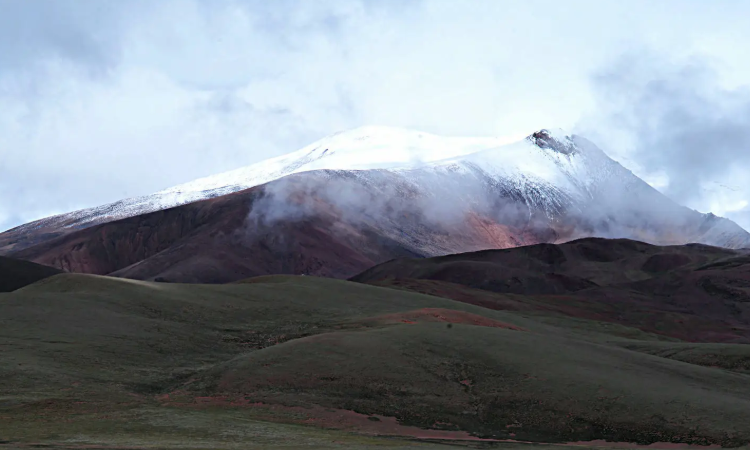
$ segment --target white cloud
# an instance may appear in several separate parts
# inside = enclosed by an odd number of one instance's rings
[[[735,85],[750,75],[740,44],[750,37],[740,18],[750,15],[750,7],[739,2],[689,3],[630,1],[398,1],[292,1],[176,0],[159,2],[88,0],[58,0],[51,11],[35,2],[0,1],[0,153],[0,229],[39,217],[138,195],[298,149],[316,139],[336,131],[367,124],[391,125],[450,135],[511,135],[543,127],[573,128],[582,113],[596,106],[588,84],[590,75],[623,51],[646,47],[680,56],[700,52],[714,57],[724,86]],[[640,164],[645,162],[623,149],[616,150]]]
[[[669,57],[662,54],[641,54],[622,57],[597,76],[594,84],[598,102],[592,113],[582,121],[581,127],[612,154],[621,156],[635,173],[675,200],[703,212],[711,212],[735,219],[743,226],[750,227],[750,222],[741,212],[747,212],[750,186],[747,181],[750,170],[750,91],[745,87],[727,87],[710,58],[696,56],[686,59]]]

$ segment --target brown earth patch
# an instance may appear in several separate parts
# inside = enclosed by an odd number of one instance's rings
[[[551,445],[565,447],[586,447],[609,448],[683,450],[723,448],[718,445],[697,445],[667,442],[657,442],[646,445],[629,442],[613,442],[602,440],[580,441],[560,443],[535,442],[513,439],[500,439],[480,438],[462,430],[458,430],[456,425],[448,423],[435,423],[436,427],[457,429],[427,429],[400,424],[396,417],[373,414],[362,414],[355,411],[317,406],[291,406],[250,401],[243,398],[226,396],[194,397],[191,401],[184,398],[180,401],[171,400],[168,394],[159,398],[164,406],[196,408],[227,407],[241,407],[253,410],[253,415],[272,422],[289,422],[331,429],[345,430],[367,435],[413,438],[418,440],[487,442],[488,443],[512,443],[537,445]]]
[[[173,398],[168,395],[159,396],[163,406],[195,408],[228,407],[241,407],[253,410],[253,415],[271,421],[281,421],[312,425],[320,427],[352,431],[363,434],[385,436],[409,437],[419,439],[501,442],[501,440],[480,438],[459,430],[433,430],[399,424],[397,418],[375,414],[368,415],[345,409],[327,408],[319,406],[290,406],[251,401],[240,397],[221,396],[181,398],[179,391]],[[458,428],[451,424],[435,424],[444,427]]]
[[[497,328],[501,328],[519,331],[527,331],[520,327],[475,314],[466,312],[441,308],[423,308],[421,309],[405,312],[389,314],[367,319],[360,322],[364,324],[396,324],[403,323],[412,324],[426,322],[470,325]]]

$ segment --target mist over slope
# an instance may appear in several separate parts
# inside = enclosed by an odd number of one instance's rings
[[[436,136],[426,133],[388,127],[366,126],[333,134],[294,152],[231,171],[198,179],[148,195],[126,199],[92,208],[75,211],[31,222],[8,231],[17,235],[38,229],[61,230],[77,229],[223,195],[261,185],[291,174],[315,170],[357,170],[405,167],[475,152],[509,143],[508,138],[460,138]]]

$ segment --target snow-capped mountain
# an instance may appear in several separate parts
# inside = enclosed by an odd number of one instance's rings
[[[515,142],[505,138],[467,138],[443,137],[421,132],[385,127],[365,127],[329,136],[298,151],[232,171],[199,179],[149,195],[127,199],[106,205],[51,217],[24,225],[5,233],[16,237],[13,242],[4,242],[0,233],[0,251],[5,247],[14,251],[38,243],[39,239],[19,244],[17,236],[37,230],[46,230],[51,238],[70,231],[224,195],[261,185],[298,173],[315,171],[344,172],[363,183],[379,183],[411,190],[423,196],[443,195],[455,204],[477,201],[478,197],[491,200],[485,207],[496,208],[495,196],[522,206],[529,216],[541,213],[550,221],[574,218],[582,236],[586,234],[649,239],[655,228],[660,235],[666,235],[664,228],[674,229],[679,236],[672,241],[659,238],[659,243],[681,243],[685,240],[738,248],[750,246],[750,234],[732,222],[712,215],[704,215],[675,204],[609,157],[592,143],[579,136],[570,136],[561,130],[542,130]],[[633,229],[639,229],[640,235],[633,235]]]
[[[79,228],[168,208],[192,202],[224,195],[256,186],[296,173],[317,170],[344,170],[399,169],[411,168],[448,158],[454,158],[492,148],[500,147],[510,142],[507,138],[477,138],[443,137],[421,132],[388,127],[369,126],[334,134],[292,153],[227,172],[202,178],[182,184],[148,195],[130,198],[97,207],[67,213],[39,220],[20,226],[18,230],[30,230],[37,227],[58,226],[69,228]]]

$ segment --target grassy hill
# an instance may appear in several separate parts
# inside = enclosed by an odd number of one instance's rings
[[[741,362],[746,348],[737,344],[711,344],[703,347],[622,325],[531,310],[497,310],[450,299],[365,284],[311,277],[270,276],[227,285],[198,285],[153,283],[89,275],[59,274],[0,297],[0,441],[17,446],[40,442],[52,446],[121,446],[202,448],[443,448],[447,445],[488,446],[490,442],[477,439],[532,441],[546,447],[556,443],[602,440],[639,443],[672,442],[734,446],[750,443],[750,380],[741,363],[724,369],[710,362],[712,355],[726,355]],[[505,442],[504,448],[525,445]]]

